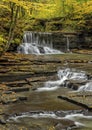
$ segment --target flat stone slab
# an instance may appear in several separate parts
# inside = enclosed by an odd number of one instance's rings
[[[67,93],[66,95],[58,96],[58,98],[62,99],[75,104],[83,107],[89,110],[92,110],[92,92],[75,92],[77,93],[73,92],[69,92],[71,93]]]
[[[29,91],[31,89],[28,87],[14,87],[16,88],[11,88],[10,91],[17,92],[22,92]]]

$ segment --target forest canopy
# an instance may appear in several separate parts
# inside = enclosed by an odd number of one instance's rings
[[[1,0],[0,3],[0,44],[2,48],[6,45],[6,50],[8,49],[11,43],[14,44],[19,44],[23,35],[23,32],[27,30],[34,31],[59,31],[85,31],[90,32],[92,29],[92,0]]]

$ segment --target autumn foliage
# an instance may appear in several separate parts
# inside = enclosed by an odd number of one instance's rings
[[[27,26],[30,27],[31,27],[34,21],[30,21],[30,19],[43,19],[50,20],[54,18],[60,18],[60,22],[59,20],[60,25],[62,25],[62,30],[71,31],[69,30],[75,31],[79,31],[81,30],[90,32],[92,29],[92,0],[30,0],[1,0],[0,3],[0,9],[2,9],[0,16],[1,17],[0,20],[0,44],[5,43],[8,41],[7,44],[6,50],[8,49],[10,45],[13,41],[15,36],[19,32],[15,30],[17,28],[20,30],[17,38],[16,41],[19,42],[20,37]],[[41,31],[42,26],[40,26],[38,25]],[[44,28],[44,32],[45,31],[48,29]],[[50,31],[52,30],[47,30]]]

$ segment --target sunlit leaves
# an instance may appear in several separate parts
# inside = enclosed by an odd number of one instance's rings
[[[6,8],[7,10],[11,9],[9,7],[9,3],[13,3],[18,7],[22,8],[26,14],[26,17],[28,14],[28,17],[39,18],[43,18],[47,19],[56,17],[60,17],[65,19],[65,22],[63,23],[68,23],[69,20],[69,24],[68,25],[72,24],[74,25],[76,24],[80,25],[85,24],[85,18],[88,16],[92,16],[92,0],[2,0],[2,1],[7,4],[2,4],[1,3],[0,8]],[[75,21],[75,24],[74,23]]]

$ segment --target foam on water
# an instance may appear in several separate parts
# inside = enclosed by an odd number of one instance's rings
[[[60,87],[57,86],[53,87],[47,87],[37,88],[36,92],[37,91],[38,92],[49,91],[53,91],[59,88]]]
[[[23,43],[19,46],[17,50],[19,52],[17,53],[30,54],[34,54],[38,55],[45,54],[59,54],[64,53],[60,51],[53,48],[52,38],[52,34],[51,33],[41,32],[25,32],[23,39]]]
[[[20,122],[20,119],[24,118],[28,118],[26,117],[31,118],[37,119],[44,118],[50,118],[58,120],[63,120],[61,119],[65,120],[63,119],[67,120],[66,119],[73,121],[74,121],[74,123],[77,127],[81,126],[85,126],[85,124],[81,122],[84,118],[85,120],[88,119],[91,121],[92,120],[92,116],[86,116],[83,114],[77,113],[75,114],[71,112],[69,115],[66,111],[66,115],[64,117],[60,115],[60,116],[56,114],[58,111],[56,112],[49,111],[47,112],[48,111],[41,112],[37,112],[33,111],[35,112],[29,112],[23,113],[19,115],[16,115],[16,114],[12,116],[10,116],[7,120],[7,122]]]
[[[58,89],[60,86],[64,85],[65,81],[68,80],[72,80],[70,79],[75,80],[83,80],[83,81],[87,80],[87,76],[85,72],[83,71],[78,71],[74,69],[67,68],[65,69],[59,70],[57,74],[57,75],[59,79],[60,80],[52,81],[47,81],[44,85],[44,87],[39,88],[35,91],[49,91]]]
[[[45,46],[46,47],[43,47],[45,55],[46,54],[61,54],[61,51],[55,49]]]
[[[48,111],[50,112],[37,112],[33,111],[35,112],[29,112],[23,113],[20,115],[18,115],[10,116],[7,121],[10,122],[14,121],[18,121],[18,119],[29,117],[32,118],[57,118],[57,117],[54,112]]]
[[[63,79],[61,78],[66,77],[67,80],[72,80],[70,79],[75,80],[87,80],[87,76],[85,72],[83,71],[79,71],[75,69],[65,68],[67,69],[63,69],[58,71],[58,75],[59,79]]]
[[[75,121],[79,119],[92,119],[92,116],[86,116],[83,114],[73,114],[71,113],[70,115],[66,115],[66,117],[64,118]]]
[[[92,91],[92,81],[87,83],[85,83],[87,84],[82,86],[77,90],[80,91]]]
[[[65,118],[66,119],[68,119],[75,122],[75,125],[78,127],[83,126],[92,128],[92,125],[91,127],[88,123],[87,125],[86,120],[89,120],[91,123],[92,119],[92,116],[86,116],[83,114],[75,114],[71,113],[70,115],[66,115]],[[83,122],[84,119],[85,121]]]

